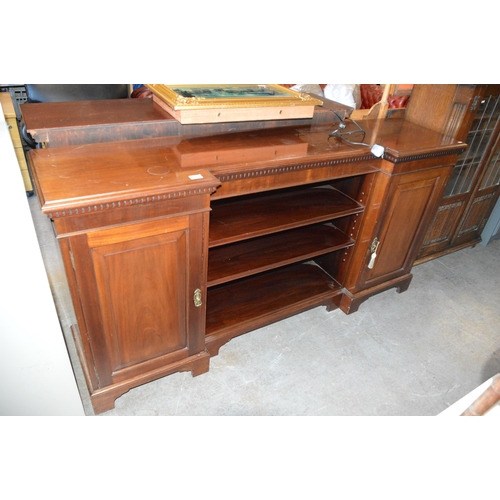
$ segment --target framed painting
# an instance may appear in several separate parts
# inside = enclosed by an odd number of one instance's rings
[[[262,120],[278,120],[300,118],[312,118],[315,105],[322,105],[322,101],[312,97],[308,94],[297,92],[282,86],[273,84],[146,84],[152,92],[154,101],[183,124]]]

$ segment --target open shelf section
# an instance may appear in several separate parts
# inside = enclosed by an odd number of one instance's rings
[[[332,224],[318,224],[299,228],[213,248],[209,251],[208,282],[209,287],[308,259],[344,248],[352,246],[355,242]]]
[[[209,289],[207,297],[207,309],[206,342],[209,349],[211,344],[222,344],[236,336],[297,313],[321,305],[329,305],[334,308],[333,298],[341,294],[342,290],[339,284],[329,276],[319,267],[313,264],[307,263],[288,266]]]
[[[295,228],[314,223],[325,222],[336,218],[358,213],[363,211],[363,206],[336,189],[329,187],[315,187],[311,188],[289,189],[281,191],[214,201],[210,221],[209,248]]]

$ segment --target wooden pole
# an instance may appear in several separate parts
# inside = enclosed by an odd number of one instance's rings
[[[388,109],[388,99],[389,95],[393,92],[395,84],[385,84],[384,90],[381,101],[380,100],[380,105],[378,113],[378,118],[381,119],[386,118]]]

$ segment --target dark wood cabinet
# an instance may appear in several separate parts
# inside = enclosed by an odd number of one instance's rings
[[[190,370],[196,375],[208,371],[208,360],[203,339],[205,316],[205,304],[203,300],[204,275],[203,228],[207,228],[202,214],[190,214],[119,226],[99,229],[74,235],[60,235],[62,247],[71,267],[68,271],[78,295],[77,302],[80,315],[78,343],[88,355],[83,358],[91,388],[93,405],[97,412],[112,408],[117,395],[121,395],[126,388],[173,371]]]
[[[411,269],[457,158],[465,146],[432,131],[398,119],[364,121],[367,143],[380,143],[385,149],[383,158],[374,157],[365,146],[354,147],[329,137],[333,124],[311,124],[196,137],[168,137],[40,149],[30,153],[30,164],[43,211],[53,220],[63,254],[78,323],[74,329],[96,413],[112,408],[115,399],[132,387],[181,370],[191,370],[195,376],[208,370],[209,358],[234,337],[314,307],[340,308],[350,314],[371,296],[394,287],[403,292],[412,280]]]
[[[387,184],[379,222],[376,226],[358,278],[346,291],[343,297],[343,304],[346,312],[354,312],[365,298],[370,297],[380,286],[382,291],[392,284],[400,292],[407,290],[412,278],[411,270],[429,224],[433,217],[452,168],[452,158],[448,157],[448,163],[430,161],[422,163],[421,167],[428,166],[424,170],[395,176],[391,179],[383,179],[382,183]]]
[[[448,182],[440,205],[425,237],[423,245],[418,255],[418,262],[423,262],[462,248],[478,244],[481,233],[500,194],[500,164],[499,160],[500,146],[500,85],[415,85],[406,116],[408,120],[443,133],[452,140],[464,141],[469,147],[459,157]]]
[[[86,145],[76,157],[72,148],[36,149],[29,156],[36,177],[35,186],[44,211],[53,221],[59,241],[77,320],[73,331],[95,412],[99,413],[113,408],[115,399],[135,386],[178,371],[192,371],[194,376],[209,370],[209,356],[205,348],[206,284],[208,228],[211,195],[219,183],[213,176],[171,171],[161,163],[162,156],[151,157],[152,151],[142,148],[132,161],[129,148],[119,153],[122,143],[95,149]]]

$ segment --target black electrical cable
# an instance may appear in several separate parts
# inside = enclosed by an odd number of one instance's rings
[[[363,135],[361,141],[365,138],[365,132],[357,122],[353,120],[349,119],[349,122],[354,124],[358,130],[344,131],[347,127],[345,119],[340,116],[335,110],[334,112],[340,120],[339,127],[335,130],[329,134],[329,139],[332,137],[337,137],[349,144],[354,145],[359,145],[368,147],[372,147],[368,144],[363,142],[357,142],[348,140],[345,136],[362,133]]]

